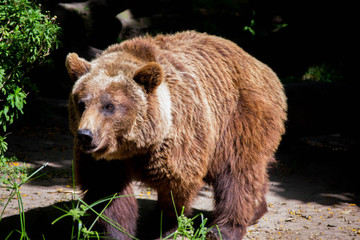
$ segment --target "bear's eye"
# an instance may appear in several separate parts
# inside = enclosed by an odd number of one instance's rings
[[[85,107],[85,102],[81,101],[78,103],[78,108],[80,113],[83,113],[85,111],[86,105]]]
[[[115,108],[115,106],[111,103],[107,104],[104,106],[104,108],[105,110],[109,112],[112,112]]]

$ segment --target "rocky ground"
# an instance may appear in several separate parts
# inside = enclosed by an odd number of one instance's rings
[[[316,152],[317,163],[310,158],[311,152],[304,153],[304,147],[296,150],[287,149],[278,153],[279,163],[270,169],[270,188],[267,196],[269,212],[257,223],[249,228],[245,239],[287,239],[295,240],[310,239],[314,240],[327,239],[360,239],[360,220],[359,189],[358,171],[351,161],[352,156],[338,159],[343,155],[334,152],[323,154]],[[51,225],[52,221],[62,214],[54,206],[65,208],[69,205],[73,195],[72,178],[72,138],[67,127],[67,120],[66,101],[58,101],[39,99],[28,110],[20,123],[13,127],[8,137],[9,147],[8,154],[15,154],[18,158],[20,164],[28,164],[32,169],[36,169],[48,163],[46,167],[41,171],[44,175],[37,179],[30,181],[21,187],[22,197],[26,213],[26,225],[29,232],[33,234],[32,239],[43,239],[41,232],[44,233],[45,239],[67,239],[59,236],[69,236],[71,231],[67,222],[61,222]],[[18,229],[18,207],[16,199],[13,199],[0,222],[0,240],[4,238],[13,228]],[[156,199],[156,193],[145,187],[136,184],[135,193],[139,201],[142,212],[153,207]],[[200,193],[193,207],[198,212],[204,212],[206,216],[212,209],[212,189],[206,186]],[[0,211],[2,211],[9,195],[9,191],[0,188]]]

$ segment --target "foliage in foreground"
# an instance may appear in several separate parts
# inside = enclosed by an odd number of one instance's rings
[[[89,204],[85,202],[75,194],[75,183],[73,183],[74,192],[73,193],[73,199],[71,207],[65,209],[53,206],[64,213],[51,223],[54,224],[66,217],[71,217],[73,220],[72,228],[68,229],[69,233],[69,239],[85,240],[92,239],[102,239],[106,237],[103,234],[93,230],[96,222],[100,219],[107,222],[133,239],[137,240],[139,239],[127,233],[124,228],[114,221],[102,214],[115,198],[129,197],[131,196],[119,196],[116,194]],[[12,200],[16,199],[18,204],[20,223],[20,228],[9,233],[6,239],[16,233],[20,234],[19,239],[24,240],[30,240],[30,239],[26,231],[26,222],[24,208],[24,204],[22,200],[22,196],[20,190],[21,186],[30,180],[36,178],[40,171],[48,165],[45,164],[30,175],[31,176],[21,175],[21,170],[20,172],[14,168],[13,171],[17,172],[16,176],[8,177],[8,189],[10,192],[8,199],[0,215],[0,223],[7,207]],[[205,240],[207,234],[214,226],[210,228],[206,227],[207,220],[201,213],[192,218],[189,218],[184,215],[184,206],[180,215],[176,211],[176,207],[173,199],[174,208],[177,218],[178,225],[176,231],[164,238],[160,237],[162,240],[173,239]],[[87,223],[86,219],[89,214],[92,214],[96,216],[95,220],[91,223]],[[194,226],[194,219],[201,217],[201,223],[197,230]],[[98,213],[94,208],[95,206],[100,204],[105,204],[105,207]],[[14,162],[10,167],[17,167],[18,163]],[[74,172],[73,170],[73,179],[75,179]],[[162,226],[162,219],[159,225]]]
[[[116,194],[112,196],[98,201],[90,205],[74,195],[74,198],[77,198],[77,203],[73,202],[71,209],[64,210],[66,209],[57,208],[65,213],[54,221],[53,224],[66,217],[73,217],[73,223],[71,231],[71,239],[83,240],[92,239],[100,239],[106,237],[99,233],[93,230],[95,224],[100,218],[110,224],[115,228],[124,233],[133,239],[138,240],[138,238],[127,233],[124,228],[109,218],[102,214],[115,198],[129,197],[131,196],[117,196]],[[180,215],[176,211],[176,207],[173,199],[173,202],[177,218],[178,225],[176,231],[164,238],[160,235],[160,239],[166,240],[169,239],[174,239],[205,240],[207,233],[214,227],[206,228],[207,219],[201,213],[192,218],[187,218],[184,214],[184,206]],[[89,227],[85,226],[84,217],[88,216],[88,211],[97,216],[96,218]],[[96,205],[108,202],[101,212],[97,212],[94,208]],[[199,217],[201,218],[201,223],[198,229],[195,229],[194,224],[194,220]],[[162,226],[162,219],[159,225]],[[220,237],[221,238],[220,230],[218,229]],[[162,229],[160,233],[162,235]]]

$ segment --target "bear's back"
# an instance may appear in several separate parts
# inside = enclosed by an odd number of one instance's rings
[[[238,101],[245,101],[250,104],[253,102],[257,102],[270,112],[274,111],[280,118],[285,119],[286,99],[282,86],[276,74],[265,64],[253,57],[233,42],[219,37],[192,31],[188,31],[170,35],[160,35],[155,38],[154,43],[159,47],[157,59],[165,65],[171,65],[167,69],[175,68],[176,74],[181,76],[181,80],[186,82],[186,86],[197,84],[197,86],[204,90],[204,96],[213,102],[213,112],[219,112],[220,116],[224,116],[224,112],[219,110],[219,108],[231,111],[238,106]],[[250,110],[255,112],[257,107],[248,106]],[[244,108],[248,107],[243,105]]]
[[[187,31],[171,35],[159,35],[155,38],[150,40],[158,47],[155,58],[164,63],[169,62],[179,71],[196,76],[196,81],[202,81],[202,85],[210,91],[216,89],[227,92],[235,92],[234,94],[239,95],[239,92],[251,90],[253,93],[257,93],[263,97],[279,105],[283,105],[287,103],[283,91],[283,87],[275,73],[265,64],[253,57],[233,42],[220,37],[192,31]],[[279,99],[274,99],[274,97],[279,97]]]

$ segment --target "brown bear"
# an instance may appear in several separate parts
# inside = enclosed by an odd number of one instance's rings
[[[94,60],[89,62],[72,53],[67,56],[66,66],[70,76],[75,82],[70,97],[69,109],[70,117],[70,128],[75,137],[74,150],[76,181],[85,192],[85,201],[92,202],[115,193],[122,195],[133,195],[131,181],[140,181],[158,192],[158,205],[169,219],[175,216],[171,193],[178,211],[184,205],[187,214],[191,209],[191,203],[206,182],[214,188],[214,200],[213,223],[218,225],[223,239],[243,239],[248,225],[259,219],[267,210],[265,195],[268,181],[267,170],[268,163],[272,162],[284,130],[287,106],[282,85],[274,72],[267,66],[251,56],[231,41],[218,37],[192,31],[171,35],[145,36],[110,46]],[[128,234],[135,235],[138,209],[134,196],[113,199],[104,213],[124,228]],[[106,221],[99,222],[110,239],[131,239],[128,235],[117,230]],[[212,232],[211,237],[218,238]]]

